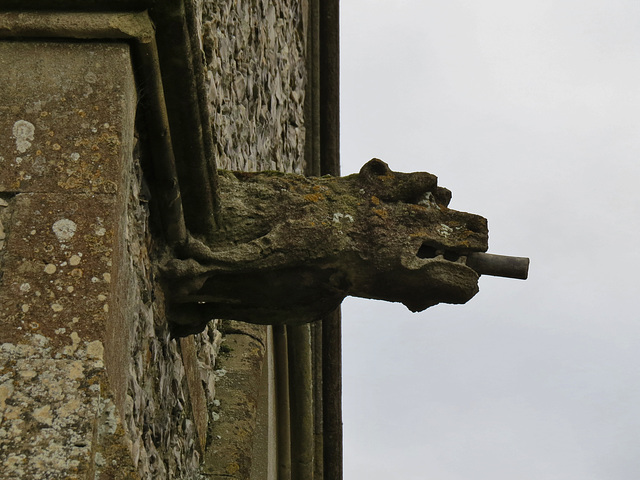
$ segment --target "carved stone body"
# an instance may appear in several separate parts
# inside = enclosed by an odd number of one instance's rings
[[[411,311],[420,311],[439,303],[465,303],[477,293],[479,274],[465,264],[466,254],[486,251],[488,239],[487,223],[483,217],[446,208],[452,195],[448,190],[437,186],[437,178],[429,173],[395,173],[381,160],[373,159],[363,166],[360,173],[344,177],[309,177],[271,172],[255,173],[221,172],[219,183],[221,203],[220,228],[206,243],[193,239],[163,266],[173,313],[174,331],[179,335],[197,332],[212,318],[228,318],[254,323],[301,323],[314,321],[335,309],[347,295],[404,303]]]

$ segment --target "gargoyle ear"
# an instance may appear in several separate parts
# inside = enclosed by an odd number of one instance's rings
[[[437,203],[446,207],[448,206],[452,198],[452,192],[446,188],[442,187],[437,187],[434,195]]]
[[[361,169],[359,173],[364,177],[368,179],[375,179],[375,177],[387,175],[392,172],[390,168],[389,168],[388,164],[381,160],[376,158],[373,158],[364,165]]]

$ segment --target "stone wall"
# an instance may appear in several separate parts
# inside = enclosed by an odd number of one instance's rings
[[[210,399],[216,394],[212,367],[220,340],[220,334],[215,328],[215,322],[205,332],[184,342],[171,338],[164,310],[164,299],[162,290],[156,281],[157,275],[152,259],[163,248],[161,236],[154,237],[150,223],[149,199],[146,198],[139,155],[135,155],[130,172],[129,195],[125,236],[128,254],[127,271],[130,310],[129,315],[132,331],[127,392],[123,412],[133,464],[142,479],[197,478],[206,434],[206,423],[198,426],[197,412],[206,410],[207,405],[195,405],[193,390],[189,384],[188,371],[199,372],[198,363],[203,366],[198,388],[202,389],[204,384]],[[185,358],[185,350],[193,351],[195,344],[199,355]]]
[[[199,478],[203,457],[237,441],[214,427],[234,423],[221,399],[239,403],[247,420],[248,441],[227,450],[229,458],[252,451],[258,389],[250,382],[244,388],[235,382],[231,365],[240,365],[246,378],[259,382],[268,342],[264,326],[258,332],[239,326],[227,326],[226,341],[221,337],[222,324],[214,319],[204,333],[179,340],[170,337],[155,265],[165,247],[154,207],[153,185],[146,185],[145,171],[153,161],[148,154],[144,120],[134,121],[138,99],[127,43],[25,42],[4,41],[0,43],[0,215],[0,467],[0,478]],[[218,167],[239,170],[276,170],[303,172],[305,139],[304,114],[305,83],[304,0],[196,1],[209,85],[210,112]],[[222,472],[204,472],[205,478],[243,478],[252,468],[250,458],[224,464]],[[225,395],[216,395],[216,379],[224,376]],[[217,356],[222,343],[225,355]]]
[[[204,0],[203,5],[203,41],[206,58],[211,118],[217,150],[218,167],[240,171],[275,170],[304,173],[304,142],[305,138],[304,115],[304,104],[306,80],[303,2],[299,0],[276,0],[212,1]]]
[[[171,338],[164,312],[163,296],[152,259],[163,247],[162,236],[150,218],[149,196],[139,160],[146,149],[134,139],[137,100],[128,44],[32,42],[4,42],[0,44],[1,82],[5,87],[0,104],[6,113],[0,121],[0,192],[0,343],[0,478],[197,478],[205,445],[208,419],[199,417],[211,407],[215,393],[213,364],[220,340],[215,321],[205,333],[181,341]]]
[[[136,93],[127,44],[82,44],[26,42],[0,42],[0,136],[0,190],[2,194],[3,253],[0,292],[0,434],[0,478],[134,478],[135,473],[126,444],[126,434],[119,417],[126,399],[126,370],[130,344],[126,307],[125,247],[121,235],[126,222],[126,179],[132,156]]]

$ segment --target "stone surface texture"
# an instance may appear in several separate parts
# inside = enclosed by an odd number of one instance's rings
[[[208,411],[203,387],[211,400],[215,393],[213,364],[221,334],[215,330],[215,321],[201,334],[181,342],[171,337],[166,321],[162,291],[156,284],[152,258],[155,245],[149,229],[149,208],[139,192],[142,178],[138,163],[134,162],[131,174],[131,185],[127,213],[126,241],[128,248],[128,291],[130,296],[128,318],[131,323],[132,337],[128,369],[128,386],[123,412],[133,464],[141,478],[150,479],[181,478],[197,478],[204,445],[203,437],[206,433],[206,422],[197,418]],[[198,374],[196,390],[189,373]]]
[[[120,239],[126,219],[127,178],[131,162],[136,94],[128,46],[123,44],[102,45],[26,42],[1,42],[0,47],[1,106],[0,127],[0,190],[2,194],[2,281],[0,291],[0,415],[0,478],[138,478],[130,457],[127,434],[121,419],[127,388],[126,363],[130,347],[123,288],[125,245]]]
[[[0,464],[0,478],[98,478],[102,479],[237,478],[250,471],[257,398],[265,347],[265,327],[229,328],[223,341],[219,320],[212,320],[201,334],[178,340],[171,337],[165,315],[163,291],[157,284],[153,256],[163,247],[152,222],[138,151],[146,152],[134,139],[137,99],[128,45],[119,43],[4,41],[0,43],[0,298]],[[302,2],[290,0],[211,1],[195,0],[206,61],[211,119],[219,168],[250,171],[274,169],[290,172],[304,172],[304,42],[302,36]],[[229,429],[238,418],[243,418],[243,428]],[[227,357],[216,360],[221,344]]]
[[[210,109],[219,168],[244,171],[273,170],[301,173],[305,172],[304,155],[304,93],[306,80],[302,1],[292,0],[254,0],[217,2],[204,0],[203,5],[203,44],[207,63]]]
[[[200,335],[191,337],[184,345],[171,338],[164,314],[162,291],[155,284],[151,258],[155,247],[150,229],[148,200],[141,191],[143,182],[134,137],[134,120],[137,101],[127,44],[13,43],[0,43],[1,83],[5,86],[0,104],[7,114],[0,116],[4,137],[0,142],[0,323],[0,478],[197,478],[206,441],[207,413],[215,394],[213,365],[221,337],[215,322]]]

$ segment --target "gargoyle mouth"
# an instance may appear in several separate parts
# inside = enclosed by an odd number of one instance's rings
[[[526,280],[528,276],[529,258],[491,254],[480,252],[461,253],[449,249],[439,248],[424,243],[419,249],[417,253],[417,257],[423,259],[432,259],[452,262],[464,265],[473,270],[478,274]]]
[[[514,278],[527,279],[529,259],[525,258],[495,255],[460,249],[446,248],[442,245],[424,242],[413,256],[403,258],[403,275],[396,276],[385,284],[385,294],[387,299],[401,302],[412,311],[421,311],[438,303],[458,304],[468,302],[478,291],[478,280],[481,274]]]

